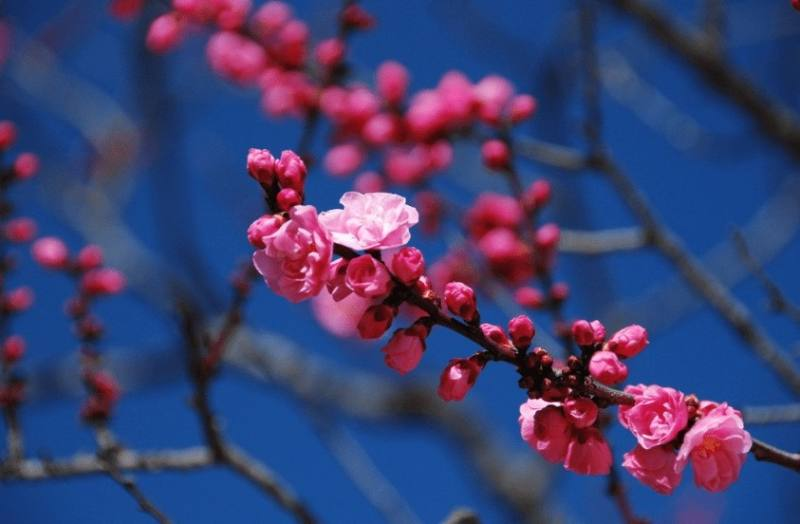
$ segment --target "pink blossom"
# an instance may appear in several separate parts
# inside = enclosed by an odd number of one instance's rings
[[[232,31],[216,32],[209,40],[206,49],[207,56],[212,68],[221,76],[227,79],[241,83],[250,83],[255,81],[267,65],[267,56],[262,46],[250,39]]]
[[[88,295],[113,294],[119,293],[126,287],[126,280],[123,274],[118,270],[111,268],[98,268],[87,271],[81,279],[81,290]]]
[[[496,325],[488,323],[482,323],[480,326],[482,332],[485,338],[492,342],[497,348],[499,350],[508,356],[514,356],[515,354],[514,348],[503,329]]]
[[[497,139],[492,139],[484,142],[481,147],[481,152],[483,163],[489,168],[495,170],[503,170],[509,167],[511,155],[510,147],[504,141]]]
[[[630,358],[641,352],[649,343],[646,329],[641,326],[635,324],[626,327],[616,332],[608,341],[606,349],[613,351],[622,357]]]
[[[479,83],[474,86],[473,94],[478,103],[478,110],[480,118],[490,124],[495,124],[499,122],[506,106],[509,102],[514,93],[514,88],[509,81],[502,77],[495,75],[491,75],[482,79]]]
[[[342,338],[352,337],[358,334],[358,325],[366,311],[372,304],[373,300],[351,293],[336,302],[327,289],[323,289],[319,294],[311,300],[311,308],[315,318],[321,327],[335,336]]]
[[[532,263],[531,251],[527,244],[512,230],[504,228],[494,228],[482,237],[478,244],[478,248],[485,257],[493,273],[512,284],[519,283],[532,275],[534,270]]]
[[[529,347],[536,332],[533,322],[527,315],[518,315],[510,320],[508,324],[508,331],[515,347],[522,349],[525,349]]]
[[[610,471],[613,460],[610,447],[600,431],[592,427],[575,430],[572,437],[569,441],[564,464],[565,469],[581,475],[607,475]]]
[[[353,186],[355,190],[362,193],[379,192],[385,188],[384,180],[379,174],[373,171],[369,171],[361,174],[356,177],[353,183]]]
[[[13,172],[16,179],[21,180],[29,179],[35,175],[39,169],[39,159],[37,155],[30,153],[21,153],[15,160],[13,166]]]
[[[376,74],[376,84],[378,92],[382,98],[390,104],[398,104],[405,96],[409,81],[407,69],[402,65],[393,61],[388,61],[381,64],[378,68]]]
[[[34,260],[42,266],[49,269],[61,269],[67,264],[69,257],[69,252],[64,242],[56,237],[43,237],[33,243],[31,250]]]
[[[443,102],[446,116],[446,124],[451,128],[457,128],[465,126],[471,123],[475,110],[476,102],[473,92],[473,85],[466,76],[457,71],[449,71],[442,76],[436,90],[440,98]]]
[[[520,306],[535,309],[541,308],[545,301],[544,295],[540,290],[533,287],[526,286],[517,289],[514,295],[514,299]]]
[[[280,190],[276,196],[276,202],[279,209],[283,211],[287,211],[293,207],[302,203],[302,195],[294,189],[286,187]]]
[[[368,193],[346,192],[339,201],[345,209],[327,211],[320,214],[319,220],[321,225],[330,231],[334,242],[356,250],[379,249],[389,249],[405,245],[410,239],[410,228],[419,221],[417,209],[407,205],[404,197],[389,193]]]
[[[26,349],[25,339],[18,335],[12,335],[4,340],[0,349],[0,357],[5,364],[8,365],[15,363],[23,357]]]
[[[262,238],[265,249],[256,251],[253,256],[254,266],[274,292],[293,302],[298,302],[319,294],[325,285],[333,247],[330,235],[318,219],[316,209],[312,206],[295,206],[289,210],[290,219],[276,231]]]
[[[592,377],[606,385],[614,385],[627,379],[628,374],[628,370],[626,366],[619,358],[616,354],[610,351],[597,351],[592,356],[589,365],[589,371]]]
[[[462,400],[474,384],[478,376],[482,370],[482,366],[474,359],[470,358],[467,359],[462,358],[451,360],[440,376],[440,381],[437,393],[443,400],[447,401]]]
[[[444,297],[445,303],[450,312],[460,317],[469,322],[475,320],[477,316],[477,309],[475,293],[471,287],[461,282],[448,282],[444,289]]]
[[[467,227],[473,239],[480,239],[487,233],[496,228],[503,228],[514,229],[520,224],[524,215],[518,201],[513,197],[496,193],[484,192],[477,199],[467,213],[466,218]]]
[[[249,243],[254,247],[258,249],[263,249],[266,247],[264,243],[263,238],[272,234],[278,230],[282,223],[282,219],[276,215],[262,215],[250,224],[247,230],[247,238]]]
[[[349,261],[346,272],[345,279],[346,285],[354,292],[361,296],[369,298],[375,298],[387,295],[391,289],[392,281],[389,273],[384,264],[374,258],[370,255],[362,255]]]
[[[7,222],[4,227],[4,234],[7,239],[12,242],[19,243],[29,242],[36,234],[37,228],[36,222],[29,218],[16,218]]]
[[[352,293],[352,289],[347,285],[346,281],[347,269],[349,261],[343,258],[340,258],[330,263],[327,280],[327,288],[335,302],[338,302]]]
[[[34,294],[32,289],[26,286],[22,286],[9,291],[3,296],[2,301],[3,309],[7,312],[12,312],[16,313],[29,309],[33,303],[34,299]]]
[[[531,448],[539,452],[545,460],[555,463],[562,462],[566,456],[572,430],[571,426],[562,412],[560,405],[544,401],[540,399],[531,399],[520,406],[520,414],[519,419],[521,435]]]
[[[676,470],[681,471],[691,458],[695,482],[699,486],[713,492],[721,491],[727,488],[739,477],[740,471],[752,446],[752,440],[749,433],[745,430],[743,420],[738,412],[724,402],[699,419],[686,434],[677,456]]]
[[[557,224],[547,223],[536,229],[534,240],[537,247],[542,250],[552,250],[556,248],[560,240],[560,229]]]
[[[351,174],[358,169],[365,159],[365,153],[361,147],[354,143],[343,143],[330,148],[325,155],[324,162],[325,169],[334,176],[345,176]]]
[[[289,5],[281,1],[268,1],[259,8],[253,16],[253,22],[256,33],[262,38],[268,37],[278,32],[292,17],[292,11]]]
[[[536,210],[548,203],[551,197],[552,191],[550,183],[545,180],[535,180],[524,192],[522,199],[527,209]]]
[[[512,123],[518,123],[531,117],[535,112],[537,105],[536,99],[530,95],[522,94],[512,98],[508,108],[509,118]]]
[[[392,273],[403,282],[410,283],[416,280],[423,275],[425,268],[425,263],[423,255],[419,249],[412,247],[403,247],[392,257],[391,264]]]
[[[671,494],[681,481],[681,473],[676,468],[676,452],[669,446],[658,446],[648,450],[637,445],[633,450],[624,454],[622,466],[639,481],[661,494]]]
[[[669,443],[686,427],[688,420],[688,410],[682,393],[672,388],[655,385],[647,386],[640,384],[625,387],[625,392],[635,396],[635,404],[631,406],[619,406],[619,420],[623,426],[629,429],[642,447],[648,449]]]
[[[357,328],[360,337],[366,339],[375,339],[379,338],[390,328],[394,318],[397,314],[397,309],[384,304],[377,304],[369,307],[364,313],[358,323]]]
[[[149,49],[156,53],[164,53],[175,47],[183,38],[185,31],[185,21],[176,13],[170,12],[156,18],[150,25],[146,39],[146,44]]]
[[[422,181],[430,171],[430,159],[428,150],[425,146],[419,145],[412,147],[393,147],[386,153],[384,161],[384,169],[388,178],[394,183],[400,185],[411,185],[416,184]]]
[[[218,12],[216,18],[218,26],[223,29],[230,30],[237,29],[244,25],[247,18],[248,13],[252,6],[251,0],[218,0]]]
[[[268,185],[272,183],[273,177],[275,173],[275,168],[276,160],[268,149],[261,149],[251,148],[248,153],[247,160],[247,169],[250,176],[260,183]]]
[[[322,41],[318,44],[315,50],[315,57],[318,63],[327,68],[332,68],[340,63],[344,57],[345,53],[345,44],[341,39],[335,38],[331,38]]]
[[[384,359],[387,365],[402,375],[406,374],[417,367],[422,357],[425,347],[425,339],[428,333],[426,328],[418,323],[409,328],[397,330],[382,351],[385,355]]]
[[[0,150],[5,150],[12,146],[16,140],[17,134],[17,129],[15,125],[11,122],[7,120],[2,120],[0,123]]]
[[[427,141],[444,131],[448,123],[448,116],[446,103],[440,94],[433,90],[421,90],[412,99],[406,112],[405,117],[406,123],[409,130],[413,137],[418,141]]]
[[[563,407],[564,412],[568,420],[577,428],[584,428],[593,425],[597,418],[598,414],[598,406],[589,398],[571,398],[565,401]]]
[[[293,188],[302,193],[307,174],[307,168],[302,158],[291,150],[284,150],[281,154],[280,159],[275,162],[275,173],[282,188]]]
[[[75,260],[79,270],[86,271],[97,268],[103,264],[104,258],[102,249],[96,245],[91,244],[82,248],[78,253]]]

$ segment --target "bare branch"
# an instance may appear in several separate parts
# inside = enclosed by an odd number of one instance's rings
[[[745,406],[742,410],[745,422],[748,424],[767,424],[800,422],[800,402],[791,404],[768,406]]]

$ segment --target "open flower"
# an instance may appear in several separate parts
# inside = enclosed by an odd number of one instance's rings
[[[388,193],[370,193],[346,192],[339,201],[344,208],[324,212],[320,214],[319,221],[331,234],[334,242],[356,250],[377,249],[381,250],[399,247],[406,244],[410,239],[410,227],[414,226],[419,220],[418,212],[415,208],[406,204],[406,199],[399,195]]]
[[[640,384],[633,386],[626,386],[625,392],[633,395],[636,399],[634,406],[619,406],[619,419],[621,424],[632,432],[641,446],[647,450],[670,442],[686,427],[688,420],[688,409],[685,402],[683,393],[671,388],[654,385],[646,386]]]
[[[752,445],[750,434],[745,430],[742,418],[738,411],[723,403],[718,406],[699,419],[686,434],[677,456],[676,470],[680,472],[691,459],[696,484],[712,492],[722,491],[732,484],[738,477],[742,466]]]
[[[632,451],[625,453],[622,465],[631,475],[660,494],[671,494],[680,483],[681,477],[681,472],[676,470],[676,454],[672,446],[660,446],[649,449],[645,449],[638,445]]]
[[[256,251],[253,256],[254,266],[274,292],[293,302],[298,302],[318,295],[326,283],[333,247],[329,233],[324,229],[318,220],[316,209],[312,206],[303,205],[294,207],[289,211],[290,219],[274,232],[261,238],[265,249]]]

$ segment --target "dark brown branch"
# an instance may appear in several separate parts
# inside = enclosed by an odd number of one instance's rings
[[[782,104],[764,95],[759,89],[724,60],[713,45],[708,45],[707,38],[698,33],[681,28],[659,9],[650,3],[639,0],[604,0],[609,4],[627,15],[645,29],[647,33],[660,42],[671,52],[685,60],[700,76],[707,84],[741,108],[766,136],[782,146],[790,156],[796,159],[800,158],[800,121],[795,113]]]

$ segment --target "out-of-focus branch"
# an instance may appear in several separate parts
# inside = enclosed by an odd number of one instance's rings
[[[600,255],[614,252],[636,250],[646,247],[648,243],[648,236],[643,229],[636,227],[621,228],[593,231],[570,230],[566,229],[561,230],[561,237],[558,249],[563,252],[585,255]]]
[[[680,57],[695,70],[707,84],[741,108],[766,136],[782,146],[790,156],[796,159],[800,158],[800,121],[795,113],[782,104],[769,98],[745,77],[733,68],[715,49],[702,34],[680,27],[658,8],[647,2],[640,0],[603,0],[638,23],[651,36],[660,42],[671,52]]]
[[[748,424],[762,424],[791,423],[800,422],[800,402],[791,404],[768,406],[745,406],[742,410],[745,422]]]
[[[106,467],[103,460],[95,453],[78,453],[69,457],[57,459],[26,459],[11,467],[6,466],[0,469],[0,481],[38,481],[78,476],[106,474]],[[213,457],[205,446],[198,446],[184,449],[149,451],[137,451],[126,449],[119,449],[116,454],[116,464],[119,470],[126,472],[136,471],[149,472],[172,471],[187,471],[204,468],[214,465]]]
[[[788,299],[780,288],[767,274],[763,267],[753,256],[750,251],[744,236],[737,230],[734,234],[734,241],[741,257],[745,264],[751,272],[758,280],[767,293],[770,307],[773,311],[784,314],[800,326],[800,308]]]

